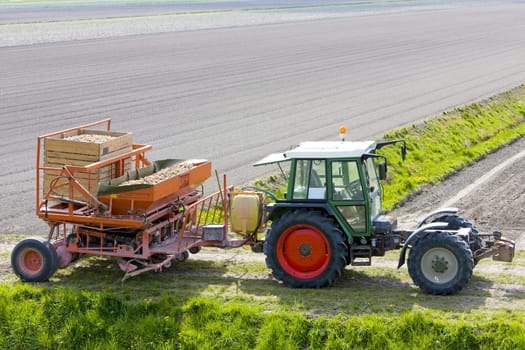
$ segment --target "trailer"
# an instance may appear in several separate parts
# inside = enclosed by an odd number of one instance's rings
[[[36,215],[50,226],[47,240],[39,237],[26,238],[17,244],[12,253],[12,265],[16,274],[24,281],[44,281],[50,278],[58,268],[64,268],[80,255],[100,255],[120,258],[119,266],[125,272],[123,280],[150,270],[160,271],[173,263],[186,260],[190,253],[196,253],[203,247],[235,247],[260,244],[257,234],[264,231],[263,208],[266,199],[262,192],[236,190],[227,184],[224,176],[221,190],[204,196],[202,184],[211,176],[211,162],[201,159],[169,159],[151,162],[145,155],[153,146],[132,143],[128,134],[111,131],[111,119],[105,119],[97,122],[40,136],[37,140],[36,165]],[[91,135],[106,136],[110,141],[103,142],[79,141],[77,135]],[[255,222],[247,222],[244,217],[248,211],[257,213]],[[229,201],[234,205],[227,211]],[[233,225],[228,222],[233,217]]]

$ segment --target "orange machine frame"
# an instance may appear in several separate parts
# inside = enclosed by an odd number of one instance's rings
[[[42,143],[44,139],[73,131],[106,125],[106,130],[110,132],[111,118],[41,136],[37,139],[36,172],[36,215],[50,225],[49,240],[55,237],[53,245],[59,254],[59,260],[66,260],[59,264],[64,268],[71,260],[71,254],[78,253],[122,257],[128,259],[125,266],[121,266],[126,272],[125,278],[150,270],[160,270],[170,264],[173,259],[181,259],[188,250],[196,249],[202,246],[235,247],[254,242],[252,234],[235,240],[229,238],[228,211],[228,193],[233,190],[233,186],[227,186],[225,175],[222,189],[203,198],[203,193],[195,188],[211,175],[211,162],[201,160],[190,172],[183,174],[178,182],[171,180],[149,189],[134,190],[117,194],[97,197],[88,191],[75,177],[78,173],[88,174],[107,165],[115,166],[114,177],[122,176],[124,172],[124,161],[131,159],[136,169],[152,164],[145,158],[145,152],[152,149],[151,145],[133,144],[131,151],[103,160],[83,166],[65,165],[61,168],[47,167],[42,164]],[[55,195],[53,189],[58,183],[52,181],[48,190],[44,193],[41,184],[41,176],[45,170],[51,170],[66,178],[69,191],[69,198]],[[104,244],[114,231],[128,238],[126,243],[115,241],[110,244]],[[135,206],[140,205],[147,209],[138,214],[133,212]],[[159,262],[152,262],[151,256],[160,256],[164,259]],[[140,263],[143,267],[137,270],[137,266],[129,267],[135,261]],[[75,194],[80,194],[83,200],[73,199]],[[74,225],[68,236],[67,225]],[[207,227],[212,234],[206,236]],[[155,241],[161,235],[162,240]],[[126,205],[130,209],[127,214]],[[133,240],[133,245],[127,244]]]

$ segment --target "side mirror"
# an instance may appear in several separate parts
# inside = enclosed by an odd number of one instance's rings
[[[382,162],[378,164],[379,170],[379,176],[380,180],[385,180],[387,176],[387,164],[386,162]]]

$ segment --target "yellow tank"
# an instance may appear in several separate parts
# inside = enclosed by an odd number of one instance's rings
[[[244,234],[249,234],[259,229],[259,227],[262,223],[262,197],[261,193],[253,192],[232,192],[230,195],[230,201],[231,205],[230,214],[231,230],[234,232]]]

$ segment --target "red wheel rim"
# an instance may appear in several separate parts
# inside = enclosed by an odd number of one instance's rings
[[[314,278],[322,274],[330,262],[331,252],[329,243],[324,234],[312,226],[302,225],[296,225],[287,229],[280,237],[277,243],[277,257],[280,264],[287,273],[295,277],[302,279],[307,279]]]
[[[34,249],[28,248],[22,251],[19,255],[18,262],[19,267],[25,274],[32,275],[36,274],[42,270],[43,264],[43,258],[40,252]]]

